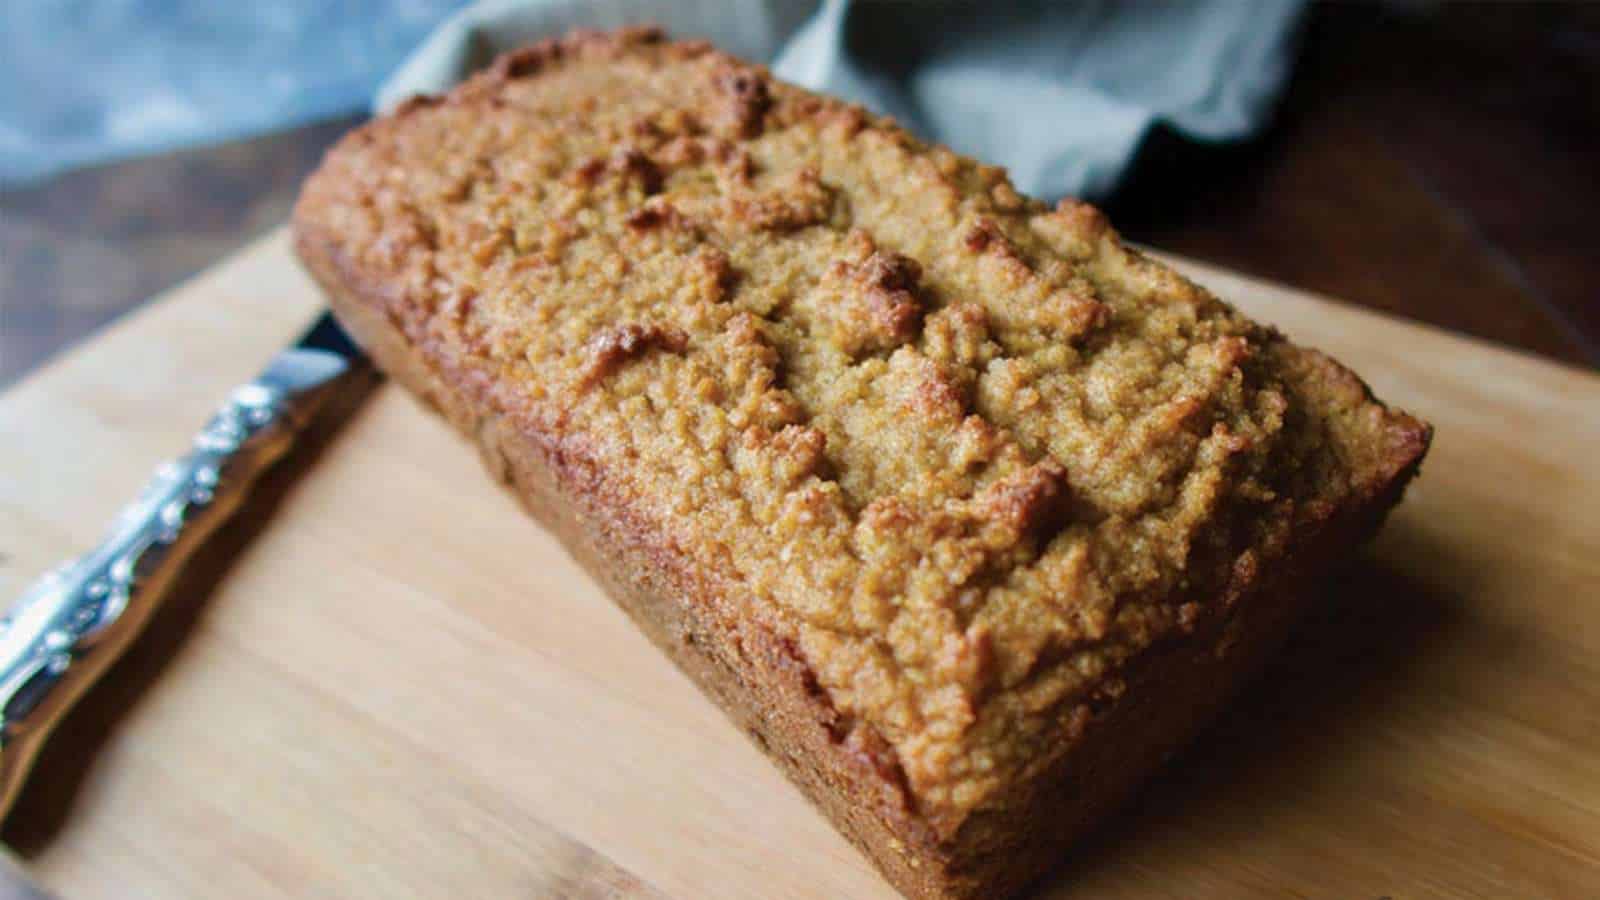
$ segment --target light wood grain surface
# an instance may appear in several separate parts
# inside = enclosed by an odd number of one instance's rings
[[[471,450],[397,390],[384,386],[338,431],[276,475],[129,658],[62,728],[5,834],[40,883],[69,897],[230,896],[892,897],[892,891],[486,477]],[[1378,541],[1329,582],[1329,597],[1270,670],[1205,737],[1064,864],[1039,893],[1064,897],[1586,897],[1600,884],[1600,377],[1187,263],[1190,273],[1249,312],[1352,363],[1382,396],[1430,419],[1439,431],[1423,475]],[[320,303],[278,234],[136,315],[0,397],[0,594],[11,595],[52,562],[89,544],[156,463],[178,450],[225,392],[298,331]]]

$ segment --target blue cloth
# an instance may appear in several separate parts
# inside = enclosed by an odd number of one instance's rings
[[[984,2],[853,2],[846,0],[693,0],[674,4],[652,0],[480,0],[444,25],[379,92],[380,110],[414,93],[439,92],[501,51],[574,26],[611,27],[631,22],[657,21],[679,36],[702,36],[742,56],[771,64],[776,74],[794,83],[854,100],[899,120],[913,131],[970,155],[1008,167],[1018,188],[1037,197],[1104,197],[1117,183],[1148,132],[1159,123],[1198,141],[1245,139],[1262,127],[1290,69],[1293,34],[1304,0],[1196,0],[1186,3],[1128,3],[1111,0]]]
[[[447,0],[363,0],[254,3],[13,0],[0,9],[0,184],[100,160],[283,127],[358,109],[376,88],[380,110],[415,92],[440,92],[500,51],[576,26],[609,27],[641,21],[657,21],[679,36],[705,36],[734,53],[772,65],[778,76],[891,113],[917,133],[1011,169],[1018,187],[1037,196],[1104,196],[1117,182],[1150,129],[1161,123],[1196,141],[1246,138],[1262,126],[1288,73],[1293,31],[1305,0],[1195,0],[1189,3],[1047,2],[785,0],[483,0],[459,11]],[[423,42],[379,89],[379,83],[418,41]]]
[[[267,2],[222,0],[3,0],[0,4],[0,186],[43,176],[66,168],[273,130],[362,110],[380,81],[444,18],[463,4],[458,0],[286,0]]]

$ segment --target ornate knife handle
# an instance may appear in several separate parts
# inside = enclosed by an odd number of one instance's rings
[[[261,473],[287,452],[295,436],[325,396],[318,388],[332,378],[311,384],[299,379],[278,379],[272,370],[237,389],[194,439],[190,453],[159,468],[138,498],[121,512],[106,539],[90,552],[53,570],[31,585],[0,620],[0,817],[8,811],[49,732],[87,688],[117,659],[143,628],[185,559],[238,508]],[[279,357],[306,354],[303,362],[327,369],[331,355],[292,349]]]

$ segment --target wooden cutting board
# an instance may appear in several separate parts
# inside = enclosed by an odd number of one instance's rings
[[[38,881],[66,896],[572,896],[889,898],[892,890],[488,479],[470,449],[398,390],[385,385],[320,450],[281,471],[129,658],[60,731],[5,833]],[[1600,891],[1600,377],[1204,267],[1182,263],[1198,280],[1299,340],[1329,349],[1368,377],[1379,394],[1432,420],[1438,439],[1420,480],[1379,540],[1331,581],[1330,599],[1226,718],[1067,862],[1041,892],[1046,897],[1581,897]],[[89,544],[157,462],[179,450],[216,402],[302,327],[321,303],[278,234],[131,317],[0,398],[0,595],[11,596],[47,565]]]

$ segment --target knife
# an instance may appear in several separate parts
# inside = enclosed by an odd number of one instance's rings
[[[102,542],[89,552],[50,571],[25,590],[0,619],[0,819],[9,810],[52,728],[138,636],[188,558],[240,507],[261,475],[288,452],[297,438],[337,396],[372,385],[373,369],[329,312],[324,312],[296,343],[275,355],[259,376],[237,388],[197,434],[188,453],[160,467],[136,499],[124,508]]]

